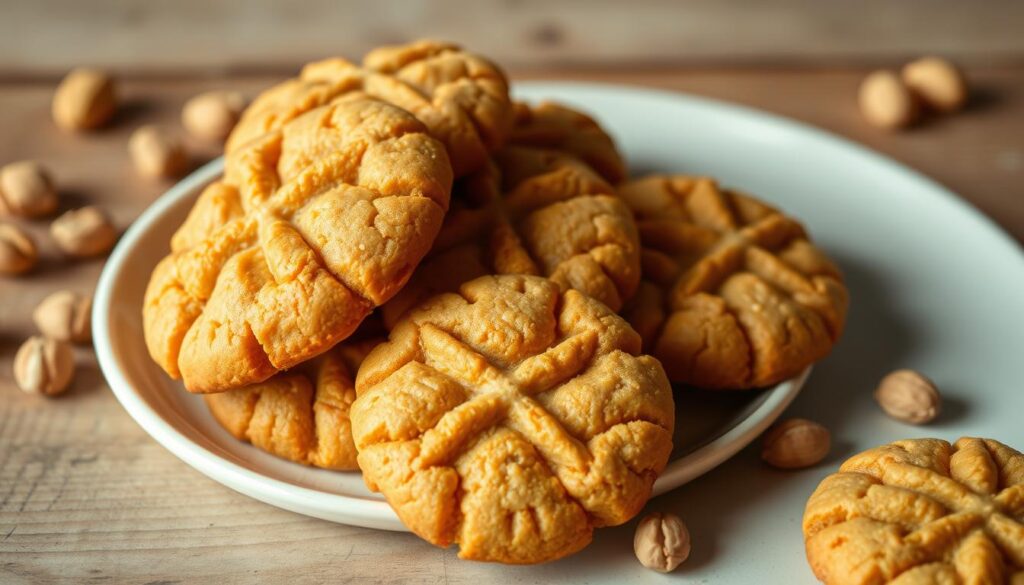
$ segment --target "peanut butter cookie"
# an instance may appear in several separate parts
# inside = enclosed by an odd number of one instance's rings
[[[568,555],[588,545],[595,527],[625,523],[642,508],[671,451],[674,414],[672,391],[659,363],[649,356],[638,356],[641,340],[625,321],[598,302],[572,289],[563,293],[555,283],[540,277],[510,275],[482,277],[462,285],[458,292],[434,297],[407,314],[394,328],[388,341],[367,355],[357,378],[357,398],[351,409],[352,428],[365,481],[372,490],[382,492],[405,524],[416,534],[438,546],[460,545],[460,558],[511,563],[539,563]]]
[[[338,57],[308,64],[297,78],[288,80],[259,95],[242,116],[226,144],[226,152],[231,153],[250,141],[312,109],[354,92],[361,92],[396,105],[412,113],[428,127],[432,135],[445,144],[456,176],[461,176],[482,167],[490,153],[502,146],[507,138],[513,114],[505,75],[496,65],[453,44],[424,40],[405,45],[379,48],[367,54],[361,67]]]
[[[320,354],[349,336],[374,307],[388,301],[404,284],[439,232],[450,194],[452,175],[445,149],[413,115],[391,104],[356,94],[309,111],[229,154],[224,180],[207,189],[173,241],[174,250],[154,270],[144,299],[144,330],[150,354],[172,377],[181,377],[190,392],[219,392],[258,382]]]
[[[617,150],[611,137],[595,120],[583,113],[553,102],[543,102],[533,106],[518,101],[514,105],[515,117],[509,143],[517,146],[538,148],[557,151],[571,155],[587,164],[611,184],[615,185],[625,180],[627,175],[625,162]]]
[[[255,447],[291,461],[328,469],[345,470],[358,469],[349,416],[351,405],[355,398],[353,379],[361,360],[379,342],[373,339],[359,342],[343,342],[319,357],[288,372],[278,374],[266,381],[226,392],[204,395],[204,399],[214,418],[237,439],[251,442]]]
[[[802,521],[808,560],[816,576],[827,584],[1024,583],[1024,455],[992,439],[961,438],[953,445],[938,439],[904,440],[863,452],[847,460],[836,473],[823,480],[808,502]]]
[[[589,117],[553,103],[531,108],[519,105],[512,143],[495,154],[493,164],[457,182],[453,192],[452,207],[431,252],[405,288],[381,310],[385,322],[389,327],[410,307],[439,292],[453,291],[462,283],[479,276],[491,274],[525,274],[547,276],[565,289],[574,288],[618,310],[636,289],[640,277],[639,240],[630,210],[618,199],[610,180],[619,177],[624,166],[610,138]],[[575,154],[594,160],[604,175]]]
[[[618,194],[634,212],[642,243],[641,259],[643,279],[637,294],[623,313],[644,339],[646,350],[662,361],[671,381],[711,389],[744,389],[771,385],[787,379],[828,354],[843,330],[848,300],[840,271],[811,241],[799,223],[751,197],[719,187],[713,179],[678,176],[652,176],[622,184]]]

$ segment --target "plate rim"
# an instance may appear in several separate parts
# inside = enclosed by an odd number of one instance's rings
[[[1017,252],[1019,260],[1024,261],[1024,242],[1019,242],[1001,225],[972,202],[928,175],[892,157],[837,133],[794,118],[738,103],[681,91],[633,84],[569,80],[521,81],[512,86],[513,97],[519,97],[520,93],[532,94],[547,91],[553,94],[585,91],[613,94],[639,96],[671,101],[681,99],[687,102],[742,117],[751,122],[769,122],[782,127],[785,131],[811,134],[835,147],[842,149],[854,155],[869,158],[873,164],[884,166],[888,171],[903,175],[909,180],[919,182],[967,215],[985,225],[989,234],[997,237],[1001,242]]]
[[[91,315],[95,350],[100,368],[117,400],[138,425],[162,446],[186,464],[218,483],[265,503],[309,516],[352,525],[400,531],[408,531],[386,501],[356,496],[330,493],[298,485],[256,472],[230,460],[195,442],[168,422],[135,388],[114,352],[110,334],[114,284],[122,276],[127,255],[157,220],[182,199],[193,195],[223,172],[223,158],[219,157],[198,169],[173,186],[144,211],[125,232],[110,255],[98,281]],[[680,458],[670,462],[652,488],[652,497],[671,491],[714,468],[737,453],[774,422],[799,393],[810,372],[809,367],[800,374],[768,389],[760,403],[744,417],[700,447]]]
[[[185,463],[222,485],[271,505],[305,515],[351,525],[392,530],[406,530],[386,501],[356,496],[328,493],[264,475],[233,462],[194,442],[167,422],[135,389],[127,378],[110,342],[110,310],[113,287],[122,273],[125,260],[140,238],[171,207],[221,174],[224,160],[220,157],[202,166],[173,186],[143,211],[125,232],[110,255],[98,280],[92,312],[93,337],[98,364],[115,396],[129,414],[152,438]],[[935,180],[887,156],[826,130],[776,114],[737,104],[682,92],[621,84],[568,81],[544,81],[540,82],[520,82],[516,87],[534,94],[545,92],[557,95],[564,89],[687,102],[720,111],[750,121],[777,124],[785,131],[811,135],[849,153],[920,184],[922,188],[945,199],[983,226],[987,232],[1024,257],[1024,248],[994,220]],[[766,390],[766,396],[757,407],[725,431],[690,453],[670,463],[653,488],[652,498],[679,487],[719,465],[745,447],[777,419],[799,393],[811,371],[810,367],[795,377]]]
[[[652,488],[652,498],[676,489],[708,472],[729,459],[751,443],[775,422],[800,393],[813,369],[813,365],[806,368],[796,376],[763,390],[766,394],[759,405],[728,429],[679,459],[670,461],[663,472],[657,479]]]
[[[173,186],[142,212],[124,233],[108,258],[97,283],[91,315],[94,347],[100,369],[117,399],[136,423],[162,446],[186,464],[213,480],[257,500],[301,514],[336,521],[338,515],[352,517],[352,525],[398,530],[392,523],[400,523],[386,502],[373,499],[330,494],[263,475],[222,457],[193,441],[170,424],[138,393],[127,377],[110,341],[110,307],[113,303],[112,292],[129,252],[158,219],[180,200],[195,193],[223,173],[223,157],[219,157],[198,168]],[[325,514],[329,508],[334,514]]]

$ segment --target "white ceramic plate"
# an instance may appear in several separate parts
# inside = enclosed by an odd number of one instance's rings
[[[358,474],[319,470],[284,461],[234,439],[214,421],[201,399],[184,391],[180,383],[168,379],[146,353],[140,320],[142,299],[151,269],[166,253],[170,235],[179,226],[203,187],[222,173],[223,162],[213,161],[180,182],[141,215],[122,238],[109,259],[98,284],[94,305],[94,340],[99,362],[112,390],[132,417],[154,438],[181,459],[212,478],[236,490],[279,507],[332,521],[377,528],[403,530],[401,523],[379,495],[368,492]],[[797,395],[810,370],[770,389],[748,393],[686,392],[678,399],[677,447],[666,470],[653,487],[658,495],[690,481],[729,458],[764,431]]]
[[[379,495],[368,492],[359,474],[320,470],[285,461],[233,438],[215,422],[200,397],[187,393],[179,382],[171,381],[149,357],[145,348],[140,317],[142,299],[151,269],[166,253],[170,235],[179,226],[203,187],[220,175],[224,164],[218,158],[180,182],[141,215],[123,237],[109,259],[98,284],[93,309],[94,337],[99,363],[113,391],[130,415],[154,438],[181,459],[212,478],[240,492],[279,507],[331,521],[383,529],[405,530],[395,514]],[[686,392],[678,401],[677,448],[666,470],[654,486],[655,495],[676,488],[721,463],[759,435],[797,395],[810,369],[797,377],[766,390],[749,393]]]
[[[515,569],[515,582],[665,582],[680,576],[688,582],[757,583],[812,582],[804,557],[800,521],[804,502],[819,480],[850,453],[904,437],[990,436],[1023,449],[1024,375],[1024,258],[1018,244],[956,196],[925,177],[871,151],[811,127],[749,109],[676,93],[587,84],[543,83],[517,86],[521,98],[556,99],[587,109],[612,131],[636,174],[649,171],[707,174],[775,203],[807,222],[816,241],[841,263],[852,294],[851,312],[844,338],[790,408],[790,414],[815,418],[833,430],[833,454],[823,465],[799,472],[779,473],[761,464],[754,449],[747,450],[700,478],[653,501],[651,507],[682,514],[695,537],[693,553],[679,575],[663,576],[642,569],[632,557],[630,525],[598,531],[593,545],[563,562]],[[238,442],[216,427],[197,399],[183,394],[147,359],[141,340],[138,304],[150,267],[166,251],[166,237],[186,209],[187,192],[217,172],[207,168],[202,176],[162,197],[123,237],[101,278],[94,310],[94,334],[101,366],[120,401],[152,436],[201,471],[249,495],[303,513],[367,526],[396,527],[385,504],[366,493],[357,475],[320,472],[275,459]],[[942,386],[946,403],[941,419],[926,427],[910,427],[884,417],[870,397],[878,377],[898,366],[924,370]],[[691,454],[692,470],[680,482],[709,468],[757,432],[741,424],[722,438],[733,446],[706,460]],[[457,568],[464,581],[510,580],[505,568],[464,562]],[[770,420],[796,390],[795,384],[786,391],[758,397]]]

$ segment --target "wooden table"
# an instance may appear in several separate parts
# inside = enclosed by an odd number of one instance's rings
[[[534,580],[530,572],[456,561],[454,550],[438,550],[409,535],[336,525],[279,510],[242,496],[202,476],[156,444],[128,417],[111,394],[88,348],[79,348],[77,381],[66,395],[51,400],[25,395],[16,388],[11,377],[11,358],[22,340],[34,332],[30,312],[43,296],[62,287],[91,293],[103,261],[67,262],[47,243],[45,222],[20,222],[38,236],[44,258],[35,273],[21,279],[0,279],[0,583],[37,583],[64,580],[76,583],[137,583],[293,581],[521,582]],[[734,101],[803,120],[871,146],[937,179],[989,214],[1018,240],[1024,239],[1024,67],[971,70],[977,97],[968,112],[931,121],[910,132],[890,135],[863,124],[853,102],[861,70],[653,70],[628,72],[522,73],[516,78],[572,78],[669,88]],[[122,229],[168,186],[136,179],[127,158],[126,139],[132,128],[147,121],[175,124],[183,101],[204,89],[234,87],[252,94],[280,77],[260,75],[222,79],[133,79],[123,81],[125,105],[112,128],[91,136],[67,136],[52,126],[48,114],[53,83],[0,83],[0,163],[27,158],[40,159],[54,171],[67,208],[94,202],[105,207]],[[600,532],[594,545],[621,562],[629,562],[632,525]],[[697,547],[690,565],[723,562],[714,549]],[[199,159],[215,155],[216,147],[191,144]],[[755,451],[747,449],[738,456],[742,465],[757,466]],[[675,496],[667,495],[652,505],[670,507]],[[709,502],[689,502],[689,506],[714,505]]]

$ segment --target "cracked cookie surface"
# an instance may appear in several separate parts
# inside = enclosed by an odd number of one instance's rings
[[[720,187],[713,179],[681,176],[653,176],[621,184],[618,194],[633,211],[640,234],[643,279],[636,295],[622,313],[644,338],[646,350],[662,361],[671,381],[709,389],[745,389],[772,385],[791,377],[827,355],[843,330],[849,298],[839,270],[810,240],[800,224],[754,198]]]
[[[363,357],[377,344],[376,339],[352,343],[343,342],[329,351],[294,370],[278,374],[263,382],[225,392],[204,395],[205,402],[217,422],[236,438],[251,443],[256,447],[279,457],[307,465],[336,470],[358,470],[349,416],[351,405],[355,399],[354,376]]]
[[[587,164],[613,186],[626,179],[627,173],[625,162],[617,150],[611,136],[591,117],[581,112],[554,102],[542,102],[536,105],[517,102],[514,106],[514,120],[509,143],[519,146],[552,150],[571,155]]]
[[[563,293],[555,283],[537,276],[485,276],[462,285],[458,292],[435,296],[405,316],[392,331],[389,339],[366,357],[357,377],[357,399],[351,410],[352,428],[365,481],[371,489],[382,492],[405,524],[416,534],[439,546],[458,543],[460,558],[511,563],[535,563],[561,558],[588,545],[595,527],[625,523],[641,509],[671,452],[674,408],[671,388],[658,361],[639,354],[641,340],[628,324],[602,304],[573,290]]]
[[[455,183],[451,208],[430,254],[404,288],[381,310],[386,325],[391,326],[406,310],[434,294],[456,290],[458,285],[478,276],[493,274],[524,274],[546,276],[565,289],[577,289],[617,310],[634,294],[640,277],[639,240],[631,212],[615,194],[613,183],[622,177],[624,165],[609,136],[589,117],[557,104],[547,103],[536,106],[517,104],[517,122],[509,144],[493,156],[493,164]]]
[[[412,113],[429,128],[431,134],[445,144],[456,176],[461,176],[479,168],[486,162],[488,155],[504,144],[511,124],[513,113],[505,74],[494,64],[453,44],[426,40],[402,45],[382,47],[367,53],[361,67],[341,58],[331,58],[308,64],[297,78],[290,79],[263,92],[246,110],[226,143],[226,152],[230,154],[253,140],[310,110],[354,93],[363,93],[398,106]]]
[[[942,583],[1024,583],[1024,455],[996,440],[964,437],[952,445],[940,439],[902,440],[861,453],[845,461],[838,472],[824,479],[808,501],[802,520],[808,560],[816,576],[829,585],[893,583],[903,585]]]
[[[437,235],[450,197],[452,173],[444,147],[427,133],[425,126],[408,112],[380,100],[354,94],[305,113],[239,148],[227,157],[225,179],[207,188],[172,241],[172,251],[154,270],[143,302],[144,331],[150,354],[173,378],[181,377],[190,392],[219,392],[258,382],[320,354],[349,336],[374,307],[388,301],[404,284]]]

